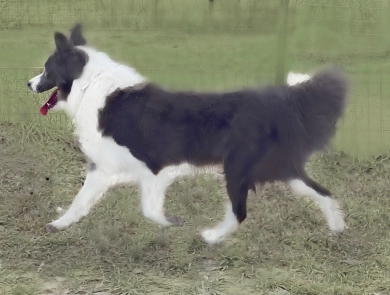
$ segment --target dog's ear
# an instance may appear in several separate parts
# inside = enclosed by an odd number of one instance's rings
[[[86,44],[86,40],[85,39],[82,35],[82,25],[78,23],[72,28],[70,36],[70,42],[75,46],[81,46]]]
[[[65,35],[61,33],[57,32],[56,32],[54,36],[56,46],[57,50],[58,51],[62,51],[68,49],[69,49],[73,46],[72,45]]]

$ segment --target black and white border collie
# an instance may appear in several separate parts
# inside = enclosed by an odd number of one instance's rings
[[[92,163],[83,186],[66,213],[46,226],[49,232],[64,230],[85,216],[109,188],[119,184],[138,183],[141,190],[142,211],[145,217],[164,227],[182,224],[182,218],[164,213],[164,199],[166,189],[177,177],[211,170],[204,167],[219,167],[223,172],[229,199],[224,220],[213,228],[203,230],[201,234],[206,242],[212,244],[219,242],[235,230],[246,217],[246,203],[249,189],[255,190],[255,184],[277,181],[286,182],[296,194],[309,196],[316,200],[325,216],[331,232],[341,233],[345,226],[341,210],[329,191],[311,179],[305,172],[305,164],[313,153],[324,149],[335,132],[335,126],[345,107],[348,89],[347,79],[342,72],[334,68],[323,69],[311,76],[290,74],[288,78],[289,85],[274,87],[257,88],[221,93],[202,93],[182,91],[168,91],[148,81],[133,68],[114,62],[109,56],[86,45],[80,25],[75,25],[69,37],[57,32],[54,36],[56,50],[47,60],[43,73],[31,79],[27,86],[34,92],[44,92],[56,87],[49,99],[40,109],[43,116],[50,110],[64,110],[74,122],[83,152]]]

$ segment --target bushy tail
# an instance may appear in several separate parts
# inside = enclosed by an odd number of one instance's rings
[[[309,150],[315,151],[323,149],[328,143],[334,134],[337,122],[343,114],[346,105],[349,89],[349,83],[345,74],[339,69],[333,67],[331,68],[326,68],[316,73],[307,80],[299,83],[291,87],[300,100],[300,110],[305,130],[306,146]]]

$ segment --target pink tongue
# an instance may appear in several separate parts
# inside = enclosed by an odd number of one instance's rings
[[[58,89],[55,90],[54,90],[52,94],[51,94],[49,98],[44,105],[42,105],[40,109],[40,113],[44,116],[46,116],[50,108],[54,107],[58,100],[57,93],[58,95]]]
[[[44,105],[40,108],[40,111],[41,115],[46,116],[48,111],[48,108],[46,104]]]

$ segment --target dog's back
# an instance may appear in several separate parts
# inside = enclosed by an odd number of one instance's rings
[[[180,218],[164,213],[164,193],[176,176],[175,169],[187,169],[190,165],[199,166],[214,164],[222,165],[228,194],[230,199],[224,220],[216,227],[202,232],[203,238],[210,243],[216,243],[233,231],[246,217],[246,201],[249,189],[255,187],[255,183],[277,180],[286,181],[296,193],[309,195],[318,202],[327,219],[330,230],[340,233],[344,228],[343,217],[329,191],[313,181],[305,173],[304,166],[311,153],[325,148],[334,133],[336,123],[343,112],[347,91],[346,79],[339,71],[332,69],[323,70],[312,77],[305,75],[289,75],[289,83],[294,85],[259,89],[249,89],[226,93],[169,92],[149,83],[134,69],[119,65],[106,55],[85,46],[86,42],[81,33],[81,25],[76,25],[72,30],[69,38],[59,32],[54,34],[56,49],[45,65],[45,72],[30,80],[28,86],[32,91],[41,92],[56,87],[55,92],[44,105],[45,113],[50,109],[64,109],[75,121],[83,150],[93,163],[82,188],[69,209],[63,216],[47,225],[49,232],[65,229],[85,216],[106,190],[111,186],[136,180],[140,184],[142,211],[146,217],[165,227],[183,223]]]

